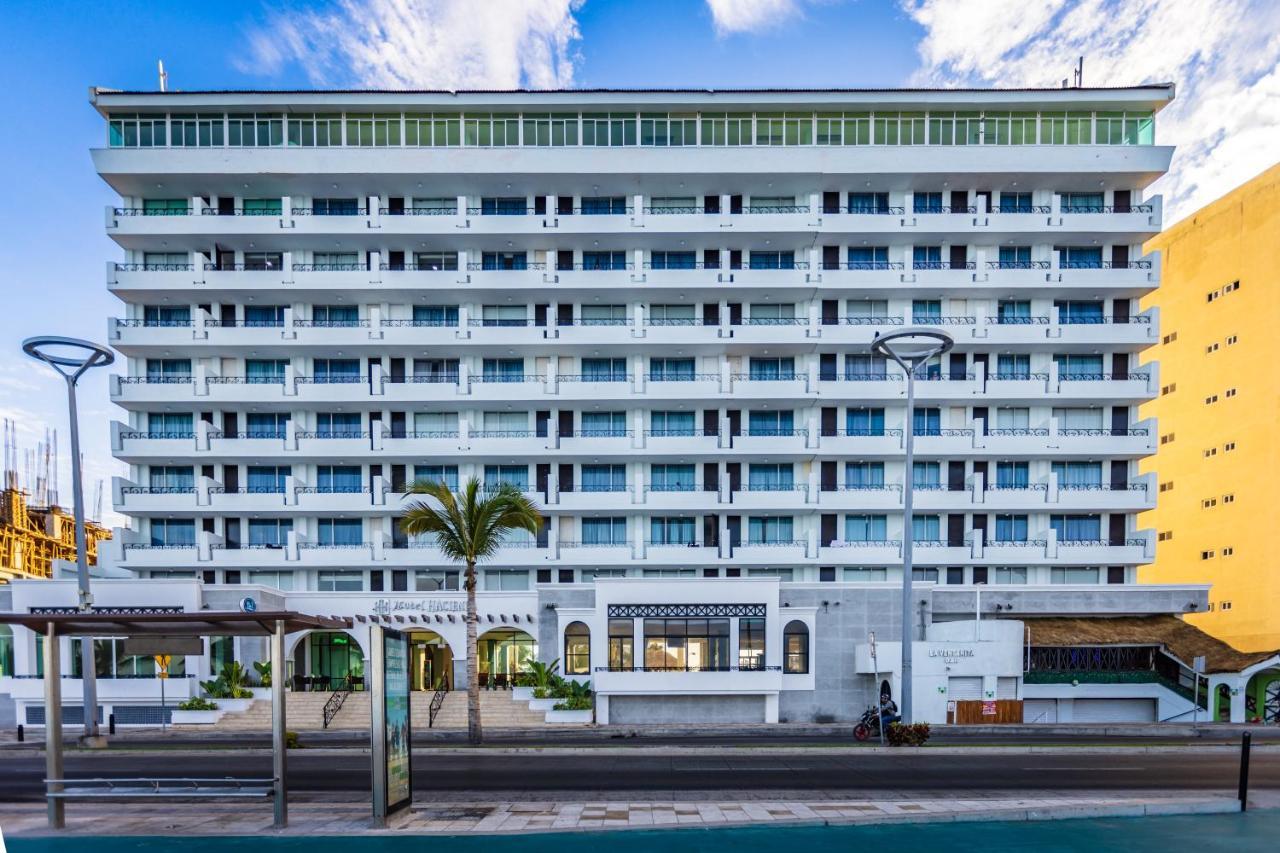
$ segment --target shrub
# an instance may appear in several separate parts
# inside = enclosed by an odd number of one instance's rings
[[[894,746],[922,746],[930,739],[930,727],[928,723],[916,723],[908,725],[896,722],[889,725],[886,735],[889,745]]]
[[[272,685],[271,676],[271,665],[270,661],[265,662],[255,661],[253,666],[258,676],[259,682],[262,687],[269,687]]]
[[[552,710],[563,711],[574,711],[591,710],[593,707],[593,699],[589,696],[573,696],[565,698],[554,705]]]
[[[216,710],[219,706],[214,702],[201,697],[192,697],[178,704],[177,709],[183,711],[209,711]]]
[[[286,749],[300,749],[301,746],[297,732],[293,731],[286,731],[285,736],[285,743]]]

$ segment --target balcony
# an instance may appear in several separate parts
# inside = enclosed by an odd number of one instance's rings
[[[808,447],[809,430],[805,429],[781,429],[757,428],[746,433],[729,437],[729,446],[741,453],[765,455],[780,455],[792,453],[803,453]]]
[[[719,493],[715,490],[705,491],[701,485],[692,484],[688,487],[680,486],[649,486],[644,488],[642,494],[642,502],[645,508],[651,511],[702,511],[719,503]]]
[[[764,510],[797,511],[805,509],[808,502],[808,485],[785,483],[747,483],[742,489],[731,492],[729,496],[730,508],[736,511]]]
[[[634,509],[638,497],[643,497],[643,491],[638,495],[633,487],[627,486],[600,488],[584,487],[578,484],[572,491],[561,490],[558,495],[557,509],[567,512],[596,511],[605,512],[612,511],[627,512]]]
[[[836,540],[818,549],[818,564],[883,565],[892,565],[902,562],[901,540],[889,540],[848,541]]]
[[[902,505],[902,486],[896,483],[892,484],[862,486],[856,485],[845,485],[829,490],[824,490],[818,493],[818,509],[823,512],[861,512],[893,510],[900,509]]]

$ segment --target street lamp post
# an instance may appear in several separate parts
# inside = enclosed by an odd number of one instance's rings
[[[38,336],[23,340],[22,349],[26,354],[51,366],[66,381],[69,411],[73,501],[79,604],[80,611],[88,611],[93,607],[88,570],[76,392],[78,379],[92,367],[111,365],[115,357],[108,348],[85,340],[58,336]],[[86,637],[81,640],[81,662],[84,716],[84,741],[92,746],[102,743],[97,716],[97,694],[93,639]],[[46,714],[60,713],[59,709],[47,708]]]
[[[912,724],[912,644],[914,639],[912,607],[913,543],[914,384],[916,370],[930,359],[949,351],[955,343],[951,336],[938,329],[923,327],[910,327],[875,337],[870,347],[872,354],[894,360],[906,373],[906,418],[904,426],[905,468],[903,494],[903,551],[901,669],[901,693],[900,714],[904,724]]]

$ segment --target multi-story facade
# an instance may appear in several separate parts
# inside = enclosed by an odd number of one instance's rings
[[[74,562],[76,558],[74,521],[72,515],[58,505],[42,506],[30,504],[28,493],[21,489],[12,483],[0,490],[0,584],[17,579],[45,579],[53,577],[55,560]],[[111,531],[96,522],[85,520],[87,563],[96,564],[99,540],[110,539]]]
[[[1181,221],[1147,244],[1165,258],[1165,279],[1159,294],[1146,297],[1162,314],[1161,342],[1156,350],[1165,369],[1158,398],[1144,405],[1143,414],[1159,418],[1159,455],[1143,464],[1159,476],[1158,507],[1141,518],[1158,533],[1157,560],[1141,572],[1151,582],[1211,581],[1213,593],[1206,612],[1190,617],[1194,624],[1242,649],[1280,649],[1280,571],[1270,558],[1267,522],[1273,503],[1270,474],[1280,466],[1280,455],[1275,446],[1275,390],[1266,366],[1280,356],[1280,345],[1271,326],[1280,309],[1272,281],[1280,259],[1280,166],[1275,166]]]
[[[458,568],[396,527],[407,482],[424,478],[517,483],[544,509],[543,533],[511,541],[481,573],[482,671],[492,684],[534,653],[594,681],[609,715],[634,722],[716,694],[722,704],[688,714],[775,720],[857,716],[876,688],[851,655],[870,630],[899,634],[903,488],[915,489],[915,559],[923,640],[930,625],[981,611],[994,616],[1180,613],[1203,605],[1203,588],[1136,586],[1137,567],[1153,559],[1155,535],[1135,523],[1155,503],[1154,478],[1137,467],[1155,448],[1155,427],[1137,413],[1159,386],[1157,366],[1141,356],[1158,336],[1157,313],[1138,306],[1159,280],[1159,261],[1140,247],[1161,228],[1161,202],[1144,191],[1167,168],[1172,149],[1154,145],[1153,116],[1173,95],[1167,86],[1029,91],[695,91],[463,93],[94,93],[108,136],[94,163],[121,200],[106,212],[107,233],[122,247],[106,274],[123,307],[109,332],[126,368],[110,385],[123,419],[111,427],[114,453],[131,468],[113,495],[131,525],[117,537],[120,565],[147,579],[192,579],[363,620],[401,613],[424,634],[419,682],[433,684],[457,667]],[[956,348],[922,375],[915,412],[905,412],[903,376],[867,350],[876,333],[915,324],[944,328]],[[359,667],[360,653],[297,637],[295,673]],[[1020,673],[955,684],[954,696],[1023,696]],[[917,435],[914,471],[902,470],[903,430]]]

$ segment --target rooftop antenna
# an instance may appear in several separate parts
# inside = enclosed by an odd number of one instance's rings
[[[1077,66],[1074,72],[1074,83],[1076,88],[1083,88],[1083,68],[1084,56],[1079,56]]]
[[[159,88],[160,92],[167,92],[167,82],[168,76],[163,64],[163,60],[158,60],[158,74]]]

